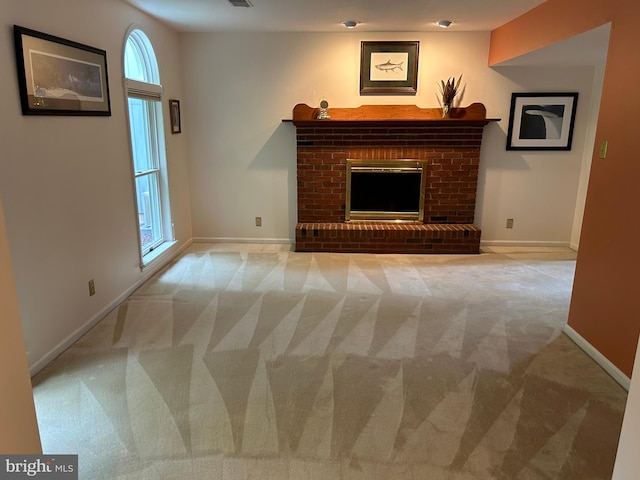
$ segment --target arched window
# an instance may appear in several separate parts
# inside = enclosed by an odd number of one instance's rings
[[[158,67],[156,57],[152,46],[147,36],[141,30],[135,29],[129,35],[126,42],[125,53],[125,74],[126,78],[152,84],[159,85],[160,81]]]
[[[167,242],[173,240],[168,189],[168,183],[164,142],[162,102],[162,89],[156,57],[152,46],[147,36],[140,29],[133,29],[126,39],[124,54],[124,67],[127,98],[134,181],[136,193],[136,202],[140,245],[141,265],[147,264],[151,253]]]

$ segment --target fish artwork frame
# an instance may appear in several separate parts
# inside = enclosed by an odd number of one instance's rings
[[[417,83],[419,48],[419,41],[361,41],[360,95],[417,95]]]

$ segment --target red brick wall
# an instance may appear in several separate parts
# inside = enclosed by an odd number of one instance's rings
[[[392,253],[479,253],[480,229],[472,225],[439,225],[383,223],[299,223],[296,228],[296,251],[317,252]]]
[[[347,158],[362,159],[411,159],[426,160],[425,223],[436,224],[440,223],[473,224],[476,196],[479,158],[483,127],[463,126],[440,126],[344,127],[326,126],[297,127],[298,209],[298,223],[345,222],[346,182],[346,162]]]

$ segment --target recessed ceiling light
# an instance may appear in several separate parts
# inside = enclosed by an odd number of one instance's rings
[[[447,20],[441,20],[435,23],[442,28],[447,28],[454,22]]]
[[[348,20],[343,22],[342,22],[345,27],[349,29],[353,29],[357,26],[359,22],[357,21],[352,20]]]

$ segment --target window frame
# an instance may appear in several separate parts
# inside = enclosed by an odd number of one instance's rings
[[[169,178],[167,153],[165,143],[163,96],[163,88],[160,82],[159,71],[154,49],[147,35],[140,27],[132,26],[126,33],[123,50],[123,78],[125,110],[129,142],[131,177],[133,192],[133,210],[136,228],[137,244],[141,271],[175,242],[171,208],[169,194]],[[160,237],[143,248],[139,214],[138,189],[138,179],[145,178],[157,177],[150,190],[157,190],[159,212],[155,212],[160,221]],[[147,115],[151,168],[137,172],[131,121],[130,99],[138,99],[147,102]],[[127,50],[130,38],[134,40],[133,44],[143,61],[144,76],[158,83],[151,83],[127,77]]]

